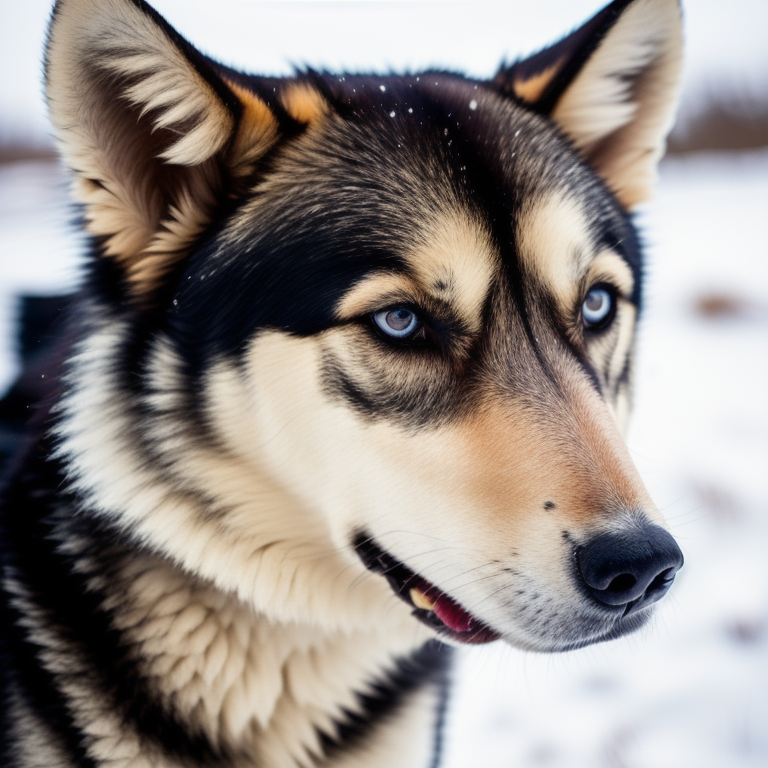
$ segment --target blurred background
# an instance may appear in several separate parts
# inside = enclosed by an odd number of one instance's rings
[[[764,768],[768,763],[768,81],[768,2],[764,0],[689,0],[685,3],[687,56],[680,120],[670,140],[656,198],[637,212],[648,254],[647,305],[640,334],[635,418],[628,442],[647,484],[684,551],[687,563],[649,630],[623,640],[561,656],[538,656],[495,645],[462,653],[447,725],[445,768]],[[441,67],[491,77],[501,61],[534,51],[572,29],[600,8],[600,0],[507,0],[503,2],[322,2],[231,0],[156,0],[155,7],[200,49],[228,64],[262,74],[288,74],[295,65],[357,70]],[[0,1],[0,392],[15,376],[14,325],[18,294],[66,292],[77,284],[81,240],[70,224],[65,177],[57,164],[42,97],[42,53],[50,4],[47,0]]]

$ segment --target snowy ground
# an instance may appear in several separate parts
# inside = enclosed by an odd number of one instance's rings
[[[648,310],[642,328],[636,414],[630,443],[635,458],[685,553],[686,564],[652,627],[635,637],[561,656],[536,656],[494,646],[465,652],[457,677],[457,690],[447,729],[447,768],[764,768],[768,763],[768,301],[768,254],[764,222],[768,207],[768,151],[738,157],[693,158],[666,163],[658,196],[641,214],[650,261]],[[23,291],[49,291],[75,285],[79,242],[66,225],[65,184],[54,166],[20,164],[0,168],[0,388],[12,374],[9,346],[12,296]]]

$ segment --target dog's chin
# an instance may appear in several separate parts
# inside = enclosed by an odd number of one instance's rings
[[[518,626],[514,632],[502,634],[502,640],[517,649],[538,653],[563,653],[618,639],[638,631],[645,626],[654,613],[655,606],[649,606],[633,613],[628,613],[625,606],[599,606],[586,602],[579,603],[583,598],[575,597],[568,617],[558,622],[556,632],[533,626]]]
[[[501,633],[488,626],[470,613],[456,601],[433,584],[409,569],[402,563],[380,547],[368,536],[358,535],[353,542],[356,552],[368,570],[382,575],[386,578],[396,595],[411,606],[413,616],[434,630],[442,639],[463,644],[482,644],[492,642],[500,638]]]

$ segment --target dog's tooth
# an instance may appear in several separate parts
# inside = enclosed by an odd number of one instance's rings
[[[418,608],[429,611],[433,611],[435,606],[435,602],[429,599],[423,592],[416,588],[411,588],[409,593],[412,603]]]

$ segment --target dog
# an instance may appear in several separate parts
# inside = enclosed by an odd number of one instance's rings
[[[616,0],[563,40],[480,81],[442,70],[381,76],[302,71],[286,79],[245,75],[204,56],[142,0],[58,0],[52,15],[45,59],[46,92],[51,118],[91,247],[85,274],[45,355],[46,383],[8,467],[3,487],[3,765],[18,768],[230,766],[272,768],[422,768],[436,764],[453,648],[498,640],[536,652],[562,652],[626,635],[645,625],[684,560],[638,475],[622,438],[631,398],[633,338],[641,300],[643,259],[631,211],[649,196],[675,108],[681,62],[681,14],[677,0]]]

